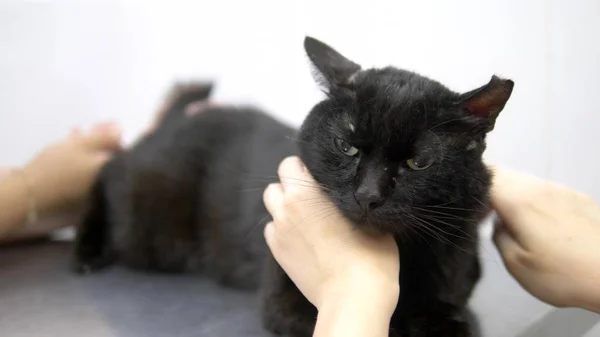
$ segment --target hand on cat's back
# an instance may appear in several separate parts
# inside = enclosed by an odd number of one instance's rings
[[[281,183],[269,185],[264,194],[264,202],[274,220],[265,227],[265,238],[276,260],[311,303],[320,309],[344,298],[351,298],[360,294],[361,298],[374,302],[390,316],[396,307],[399,294],[398,276],[400,272],[399,250],[392,236],[372,236],[354,229],[351,223],[345,219],[327,198],[298,157],[289,157],[281,162],[278,172]]]

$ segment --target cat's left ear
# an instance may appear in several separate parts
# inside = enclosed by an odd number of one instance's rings
[[[471,115],[486,120],[490,126],[488,130],[489,132],[493,129],[497,117],[504,107],[511,95],[515,83],[512,80],[502,79],[494,75],[489,83],[479,88],[461,95],[461,99],[459,104],[461,108]]]
[[[350,86],[357,73],[361,70],[360,66],[345,57],[328,45],[314,38],[307,36],[304,41],[304,47],[307,54],[316,69],[315,79],[328,89],[334,86]]]

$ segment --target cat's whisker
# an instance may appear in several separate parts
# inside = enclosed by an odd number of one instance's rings
[[[296,181],[285,181],[286,184],[294,184],[300,186],[319,189],[323,189],[330,190],[330,188],[326,186],[320,185],[315,185],[308,181],[300,180],[296,179]],[[243,182],[248,183],[281,183],[281,182],[277,180],[270,179],[264,178],[266,179],[249,179],[243,180]],[[300,184],[299,182],[303,183],[305,184]],[[285,179],[288,180],[293,180],[291,179]]]
[[[421,217],[427,220],[433,221],[446,226],[449,226],[460,232],[466,235],[466,237],[453,233],[451,233],[438,226],[435,226],[436,230],[437,230],[449,236],[451,236],[462,239],[472,242],[476,242],[476,240],[469,234],[461,229],[459,226],[453,225],[437,218],[432,216],[421,215]]]
[[[413,222],[406,228],[412,229],[415,234],[419,235],[422,239],[431,249],[434,254],[437,254],[437,252],[429,242],[425,236],[428,236],[432,238],[437,241],[440,241],[437,234],[433,233],[433,234],[429,231],[425,230],[424,226],[419,222],[417,218],[413,217],[412,218],[418,222]],[[420,234],[422,233],[423,235]]]
[[[406,226],[407,229],[411,230],[423,240],[430,248],[434,254],[437,254],[437,252],[429,242],[426,237],[423,236],[419,230],[419,226],[416,226],[412,224],[408,224],[410,225]],[[425,235],[427,234],[425,233],[424,233]],[[430,237],[432,236],[430,235],[429,235]]]
[[[306,185],[301,185],[294,181],[289,181],[292,179],[286,178],[282,178],[282,183],[287,184],[295,184],[300,186],[311,187],[319,188],[324,190],[331,191],[332,191],[332,188],[322,185],[318,184],[317,186],[311,185],[311,183],[307,181],[300,180],[296,180],[302,182]]]
[[[411,245],[413,243],[410,237],[410,235],[404,235],[403,231],[402,233],[401,231],[399,234],[398,232],[398,236],[404,243],[404,240],[402,239],[404,236]],[[402,221],[404,229],[405,228],[410,228],[410,226],[407,226],[405,222],[403,221]],[[379,217],[378,220],[379,222]]]
[[[275,183],[279,182],[277,181],[272,180],[274,179],[280,180],[286,183],[290,183],[290,181],[297,181],[302,182],[308,184],[305,186],[309,186],[318,187],[316,186],[312,186],[315,184],[327,190],[333,190],[334,188],[325,184],[314,181],[310,181],[303,179],[293,177],[289,177],[274,175],[276,176],[266,176],[256,177],[258,178],[262,178],[267,182],[271,182]]]
[[[429,209],[421,208],[416,206],[412,206],[413,209],[423,212],[431,214],[436,214],[447,217],[451,219],[462,220],[460,221],[469,222],[474,221],[470,218],[462,217],[457,215],[439,211]]]
[[[487,205],[477,198],[473,196],[470,197],[472,198],[484,207],[487,208],[490,206],[488,205]]]
[[[293,142],[298,143],[310,144],[312,143],[304,140],[299,139],[296,137],[293,138],[289,136],[285,136],[285,138]]]
[[[269,217],[270,219],[272,215],[268,214],[264,217],[253,226],[247,234],[244,240],[244,244],[249,239],[252,234],[258,227],[266,225],[269,221]]]
[[[262,225],[265,225],[268,221],[266,220],[272,217],[269,213],[268,215],[262,218],[257,224],[253,226],[246,236],[246,240],[247,240],[254,230],[258,227]],[[319,198],[308,198],[310,199],[305,199],[296,201],[288,204],[289,205],[299,202],[319,201],[323,201],[318,199],[321,199]],[[321,202],[314,202],[307,204],[308,207],[317,206],[319,206],[328,203],[325,201]]]
[[[446,236],[452,236],[453,237],[459,238],[464,240],[473,242],[473,240],[453,233],[450,233],[444,230],[438,226],[436,226],[427,221],[427,220],[431,220],[431,218],[428,218],[421,215],[421,217],[417,217],[418,221],[419,220],[426,225],[427,225],[427,227],[433,231],[437,231],[440,235],[448,240]],[[445,237],[444,234],[446,235]]]
[[[249,172],[237,172],[241,175],[243,175],[255,178],[265,179],[269,180],[282,178],[278,175],[271,175],[261,174]],[[283,177],[283,178],[292,179],[298,180],[306,182],[310,182],[308,181],[303,179],[291,177]],[[321,183],[314,181],[314,183],[318,184],[322,184]]]
[[[286,234],[287,235],[299,225],[303,224],[304,222],[308,220],[312,217],[315,217],[320,218],[325,217],[328,215],[335,214],[336,211],[337,213],[337,209],[333,207],[327,207],[329,208],[324,208],[310,215],[303,218],[298,222],[293,224]]]
[[[287,183],[290,185],[300,186],[302,187],[314,189],[320,191],[323,189],[317,186],[313,186],[304,184],[296,183]],[[262,181],[245,181],[246,183],[250,183],[254,182],[258,183],[262,183]],[[268,186],[265,185],[264,187],[260,187],[254,188],[252,189],[260,189],[260,188],[264,189]],[[270,183],[277,183],[275,182],[267,182]],[[268,181],[263,181],[266,182]]]
[[[417,212],[415,212],[423,215],[436,216],[442,217],[448,220],[457,220],[463,222],[469,222],[472,220],[453,215],[448,215],[444,213],[434,212],[430,212],[426,210],[417,210]],[[459,226],[458,225],[452,224],[450,226],[455,228]]]
[[[236,190],[242,193],[251,192],[259,191],[263,191],[267,188],[265,187],[261,187],[263,188],[256,188],[244,189]]]
[[[436,226],[434,226],[430,223],[423,219],[418,217],[414,217],[414,219],[422,223],[423,225],[423,229],[427,228],[429,230],[435,233],[436,233],[436,237],[441,241],[468,254],[471,255],[475,255],[474,253],[467,250],[452,242],[448,239],[438,233],[435,232],[436,228],[438,231],[440,228]],[[441,231],[445,233],[447,232]]]
[[[429,205],[426,207],[437,207],[442,206],[451,205],[455,203],[464,199],[466,197],[460,197],[444,203],[436,205]]]
[[[319,198],[311,198],[309,199],[305,199],[292,202],[286,203],[286,205],[292,205],[298,203],[306,202],[306,207],[309,208],[316,206],[327,206],[330,208],[334,208],[335,210],[335,206],[331,205],[328,201],[324,200],[322,200]]]
[[[470,212],[476,212],[480,210],[476,209],[471,209],[467,208],[453,207],[438,205],[429,205],[425,206],[422,207],[426,208],[435,208],[453,210],[463,211]]]
[[[482,248],[490,257],[494,257],[493,256],[489,250],[487,250],[483,244],[481,244],[477,238],[478,238],[478,234],[476,234],[476,237],[473,237],[467,233],[463,231],[459,228],[457,228],[457,229],[469,237],[470,237],[472,242],[478,243],[478,246]],[[430,219],[437,222],[445,225],[449,225],[449,224],[437,218],[433,217],[432,218],[428,218]]]

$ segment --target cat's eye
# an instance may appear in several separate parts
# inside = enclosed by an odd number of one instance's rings
[[[355,147],[351,145],[347,142],[344,140],[340,138],[336,138],[335,141],[336,146],[340,151],[346,155],[351,156],[355,156],[358,154],[359,150]]]
[[[428,168],[434,163],[434,159],[432,158],[424,160],[418,160],[414,158],[413,158],[406,160],[406,165],[412,170],[417,171],[424,170]]]

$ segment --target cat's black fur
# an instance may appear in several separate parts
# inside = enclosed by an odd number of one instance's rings
[[[414,73],[390,67],[364,70],[321,42],[306,37],[305,49],[328,96],[314,107],[298,132],[253,109],[224,107],[209,109],[195,116],[185,118],[181,112],[189,102],[208,98],[210,85],[176,92],[170,110],[157,130],[130,150],[119,155],[106,166],[94,189],[92,207],[78,232],[75,256],[75,268],[81,272],[104,267],[115,259],[137,268],[174,272],[202,270],[225,284],[249,288],[261,287],[264,294],[263,320],[269,330],[294,336],[311,336],[317,312],[268,254],[259,224],[269,217],[262,203],[260,188],[275,179],[278,163],[286,156],[298,153],[312,174],[338,208],[358,228],[394,233],[401,251],[401,296],[392,320],[390,334],[403,337],[456,336],[474,336],[466,304],[480,275],[477,227],[486,210],[490,175],[482,161],[486,133],[493,129],[496,118],[510,96],[514,83],[495,77],[485,86],[464,94],[455,93],[438,83]],[[295,145],[288,137],[298,137]]]

